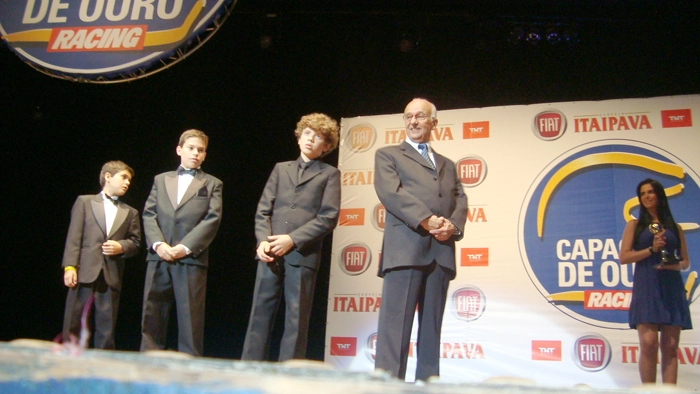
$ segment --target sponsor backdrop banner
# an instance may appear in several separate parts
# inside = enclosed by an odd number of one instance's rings
[[[626,221],[639,214],[635,186],[647,176],[659,180],[666,189],[676,221],[684,227],[692,266],[682,274],[688,292],[694,324],[700,325],[697,277],[700,265],[700,176],[700,134],[694,114],[700,113],[700,95],[684,96],[437,111],[439,123],[432,136],[432,148],[454,161],[470,203],[464,239],[457,243],[457,277],[450,284],[442,334],[441,380],[456,382],[479,382],[496,375],[529,378],[542,385],[567,386],[582,383],[601,388],[621,388],[639,385],[638,364],[639,350],[637,333],[627,325],[634,265],[619,265],[619,244]],[[401,114],[343,118],[339,165],[342,175],[342,207],[340,223],[333,236],[325,362],[344,370],[373,371],[378,312],[381,306],[382,279],[377,277],[377,264],[381,251],[385,212],[374,191],[374,153],[378,148],[399,143],[406,138]],[[682,331],[679,353],[679,386],[700,389],[700,330]],[[409,359],[408,381],[413,379],[415,353]]]

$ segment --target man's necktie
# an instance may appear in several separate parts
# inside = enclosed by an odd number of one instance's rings
[[[297,182],[298,183],[301,181],[303,174],[308,164],[307,163],[303,163],[299,165],[298,173],[298,177]]]
[[[432,169],[435,170],[436,168],[434,164],[430,158],[428,154],[427,144],[421,142],[418,146],[420,152],[423,157],[429,164]]]
[[[195,175],[197,171],[196,169],[188,169],[181,166],[180,166],[177,171],[178,175],[187,174],[192,176],[196,176]]]

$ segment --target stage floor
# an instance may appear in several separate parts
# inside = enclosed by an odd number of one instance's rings
[[[285,363],[251,362],[206,358],[194,358],[185,354],[173,352],[152,352],[146,353],[115,351],[84,350],[77,354],[70,354],[50,342],[34,340],[17,340],[10,342],[0,342],[0,393],[76,394],[80,393],[159,394],[245,393],[256,394],[435,394],[471,393],[480,394],[511,393],[520,394],[555,393],[629,393],[688,392],[672,386],[642,386],[627,390],[601,390],[582,385],[574,387],[541,387],[523,379],[505,377],[492,379],[478,384],[466,384],[442,383],[437,380],[417,384],[400,382],[380,373],[364,373],[339,371],[321,362],[297,360]]]

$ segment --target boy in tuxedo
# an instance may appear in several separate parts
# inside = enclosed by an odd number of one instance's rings
[[[64,341],[69,341],[71,336],[76,340],[80,335],[80,322],[82,311],[90,296],[94,294],[94,318],[95,324],[94,347],[100,349],[115,349],[114,332],[116,324],[125,259],[137,253],[141,240],[141,229],[137,210],[118,200],[128,189],[134,173],[133,169],[121,161],[111,161],[104,164],[100,173],[100,184],[103,190],[96,195],[81,195],[76,199],[71,212],[71,219],[66,240],[62,264],[64,271],[64,283],[69,288],[66,302],[62,337]]]
[[[258,262],[253,302],[242,356],[243,360],[266,360],[276,313],[283,294],[286,306],[284,334],[280,346],[279,361],[305,358],[308,326],[324,236],[333,231],[338,222],[340,203],[340,173],[338,169],[319,160],[338,146],[338,122],[324,114],[315,113],[304,116],[297,124],[295,134],[301,153],[296,160],[277,163],[268,179],[257,208],[255,223],[255,232],[258,244],[256,252]]]
[[[176,151],[181,160],[178,170],[163,173],[156,176],[143,212],[144,230],[148,249],[142,320],[142,332],[141,351],[165,349],[168,321],[173,302],[176,308],[178,331],[178,351],[202,357],[203,349],[204,317],[209,246],[214,239],[220,224],[222,212],[222,181],[202,171],[201,164],[205,160],[208,137],[202,131],[191,129],[181,135]]]

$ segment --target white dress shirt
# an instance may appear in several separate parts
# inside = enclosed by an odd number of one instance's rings
[[[181,173],[178,177],[178,184],[177,199],[176,201],[179,205],[187,189],[191,183],[195,176],[185,173]]]
[[[118,199],[113,197],[109,197],[103,192],[102,192],[105,215],[106,233],[107,237],[110,233],[117,213],[117,208],[115,203]]]

